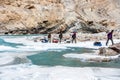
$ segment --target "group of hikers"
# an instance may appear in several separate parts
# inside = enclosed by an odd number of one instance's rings
[[[76,32],[73,32],[71,36],[72,40],[72,44],[74,41],[76,43],[77,42],[76,39]],[[63,39],[63,32],[61,30],[59,33],[59,43],[61,43]],[[48,36],[48,42],[51,42],[49,43],[53,42],[51,39],[52,35],[51,37],[51,33],[49,33]]]
[[[106,47],[108,44],[109,40],[111,40],[113,46],[114,43],[113,40],[113,36],[112,38],[114,30],[111,30],[107,35]],[[69,42],[73,42],[72,43],[74,42],[77,43],[76,36],[76,32],[73,32],[71,36],[71,41]],[[59,33],[59,40],[58,39],[56,43],[59,41],[60,44],[62,42],[63,38],[63,32],[61,30]],[[52,43],[53,41],[51,39],[52,37],[50,32],[48,35],[48,42]]]

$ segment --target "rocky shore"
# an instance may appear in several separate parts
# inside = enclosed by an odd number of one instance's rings
[[[105,32],[100,32],[102,33],[97,33],[93,34],[89,33],[77,33],[77,42],[91,41],[96,41],[107,40],[107,33]],[[71,34],[73,33],[63,33],[63,37],[62,41],[69,40],[71,40]],[[113,34],[113,40],[116,39],[120,39],[120,35],[119,37],[120,33],[120,32],[115,31]],[[47,38],[47,33],[46,36],[41,36],[34,39],[34,41],[39,41],[41,39]],[[59,36],[58,35],[60,34],[52,34],[52,39],[58,39],[59,41]]]
[[[89,33],[78,33],[78,40],[83,41],[95,41],[106,40],[107,38],[107,33],[106,32],[102,32],[100,33],[91,34]],[[119,31],[117,31],[113,33],[113,40],[116,39],[120,39],[120,35],[119,37],[120,33]]]

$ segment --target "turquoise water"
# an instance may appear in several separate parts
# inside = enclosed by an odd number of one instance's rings
[[[49,50],[41,52],[38,53],[38,54],[27,57],[32,60],[33,64],[39,65],[54,66],[58,65],[67,66],[77,66],[75,67],[83,65],[85,65],[81,63],[79,59],[75,59],[67,58],[63,57],[64,54],[73,53],[80,52],[78,53],[91,52],[90,49],[82,48],[68,48],[70,49],[60,50]]]
[[[24,46],[24,44],[16,43],[7,42],[0,38],[0,45],[13,47],[22,46]]]
[[[63,57],[64,54],[73,53],[83,54],[84,53],[91,53],[92,51],[92,49],[82,48],[70,48],[65,50],[59,51],[60,50],[56,51],[58,50],[54,51],[49,50],[41,52],[40,52],[37,54],[30,56],[27,57],[31,60],[32,60],[32,63],[36,65],[49,66],[63,66],[78,67],[109,67],[116,68],[120,68],[120,64],[119,60],[118,60],[111,62],[83,62],[82,60],[82,63],[79,59],[67,58]]]
[[[18,41],[20,38],[22,41],[22,39],[31,39],[33,36],[36,37],[39,35],[30,35],[22,36],[16,35],[18,36],[1,36],[0,41],[0,47],[3,46],[4,46],[5,49],[0,48],[0,53],[1,55],[7,52],[8,54],[12,52],[14,55],[14,53],[19,52],[19,54],[27,53],[28,54],[32,52],[36,54],[27,56],[28,59],[31,60],[32,64],[38,65],[41,66],[63,66],[78,67],[107,67],[120,68],[120,60],[116,60],[111,62],[85,62],[78,60],[80,59],[66,58],[62,56],[65,54],[75,53],[80,54],[87,53],[91,53],[93,49],[84,48],[80,47],[82,48],[74,47],[67,47],[67,49],[49,49],[45,51],[44,50],[40,51],[42,50],[31,51],[33,50],[32,49],[34,50],[34,45],[35,47],[35,48],[38,47],[37,45],[35,46],[34,43],[30,45],[29,45],[24,44],[24,40],[23,41],[23,43]],[[22,59],[19,59],[19,63],[18,63],[19,65],[21,61],[22,63]],[[6,47],[10,47],[15,49],[10,49]],[[29,48],[26,49],[26,47],[27,47],[29,46]],[[28,42],[30,41],[26,42],[26,43],[30,43]],[[41,44],[44,45],[44,43]],[[13,41],[10,41],[11,40]],[[28,51],[30,52],[27,52]]]

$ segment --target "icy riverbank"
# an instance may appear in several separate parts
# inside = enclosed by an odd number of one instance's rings
[[[94,67],[74,67],[58,66],[46,67],[48,66],[38,66],[33,64],[25,59],[26,57],[26,56],[30,55],[37,54],[37,52],[51,50],[56,50],[61,51],[67,49],[68,49],[71,47],[75,47],[79,48],[83,47],[90,48],[96,50],[100,47],[98,47],[94,46],[93,43],[95,41],[91,41],[79,42],[77,44],[67,43],[66,44],[62,43],[63,44],[57,43],[47,43],[35,42],[30,39],[29,39],[26,37],[12,37],[14,38],[8,37],[4,37],[1,39],[3,39],[7,42],[18,43],[25,44],[21,46],[14,47],[11,45],[8,46],[4,45],[0,45],[1,48],[0,49],[1,54],[0,55],[0,76],[0,80],[119,80],[120,78],[120,69],[118,68],[112,68]],[[78,60],[80,57],[77,55],[79,54],[75,54],[69,57],[73,58],[77,58],[78,56]],[[101,41],[103,45],[101,46],[104,47],[108,47],[104,45],[106,41]],[[89,55],[94,53],[91,53],[86,57],[97,57]],[[120,41],[118,40],[113,41],[116,43],[117,43]],[[19,64],[19,63],[21,60],[24,62]],[[83,56],[82,59],[86,58],[87,59],[85,56]],[[65,54],[68,55],[72,55],[69,53]],[[10,63],[14,63],[13,62],[18,64],[10,64]],[[83,54],[80,55],[84,55],[84,53]],[[17,62],[14,61],[16,60]]]

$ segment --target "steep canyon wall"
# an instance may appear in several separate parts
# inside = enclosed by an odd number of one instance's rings
[[[120,1],[118,0],[0,0],[0,33],[3,34],[9,34],[7,33],[16,34],[26,34],[31,33],[29,34],[40,33],[47,33],[49,32],[54,33],[58,33],[61,28],[64,32],[68,32],[74,29],[76,29],[79,31],[86,32],[90,32],[94,33],[104,31],[106,31],[110,29],[119,29],[120,27]]]

